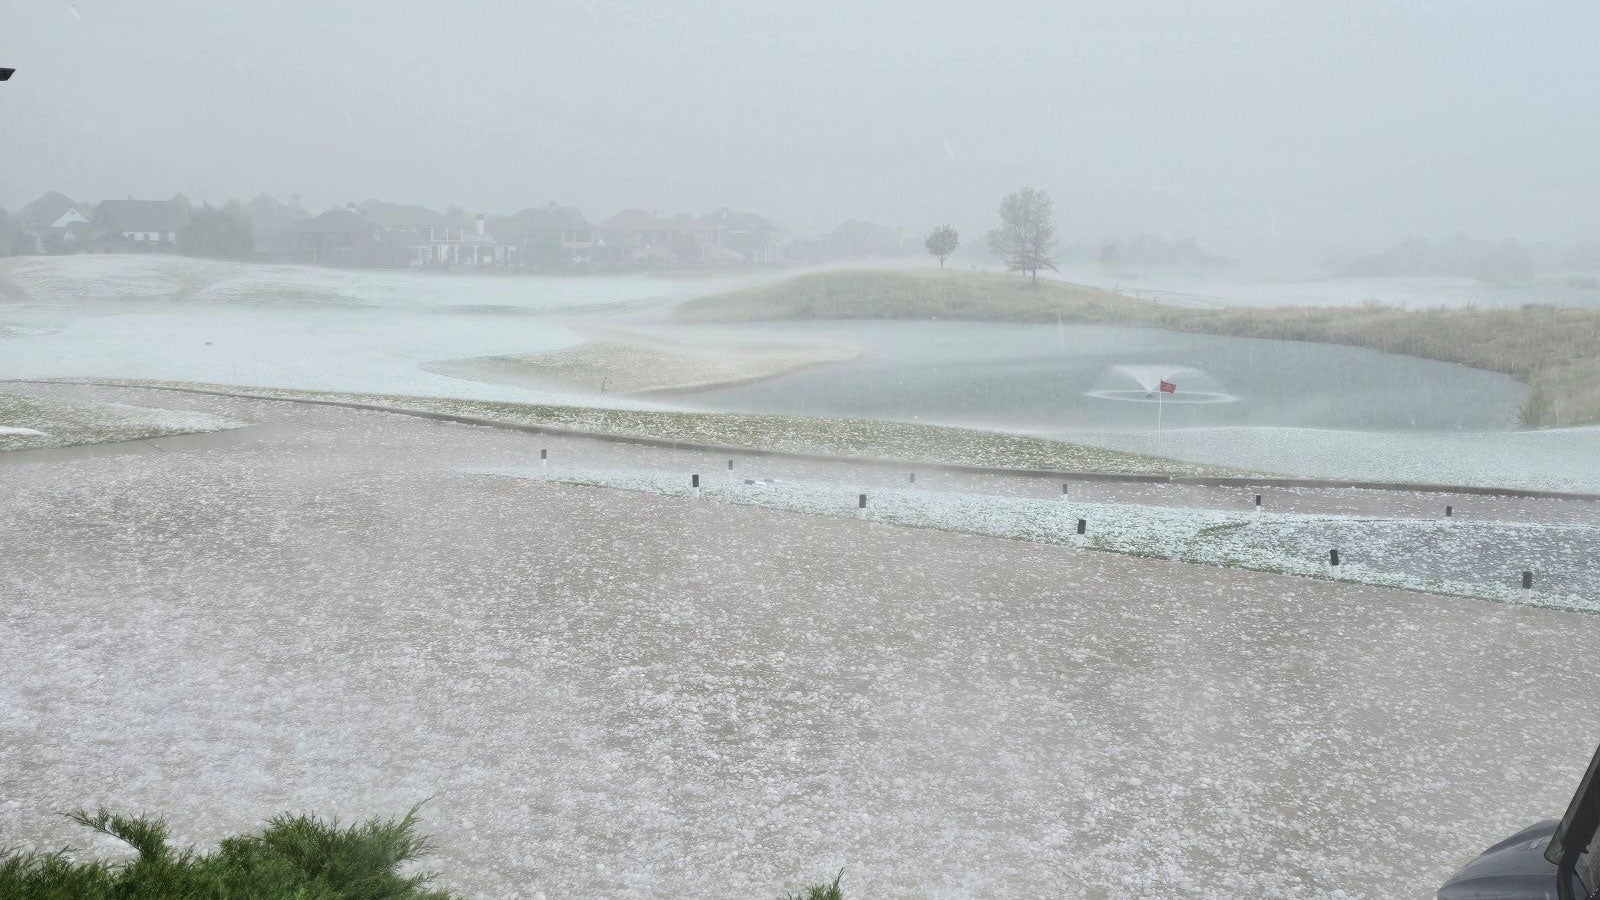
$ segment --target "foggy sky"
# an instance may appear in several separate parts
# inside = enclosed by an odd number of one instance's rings
[[[1223,250],[1243,244],[1375,244],[1411,234],[1559,240],[1600,238],[1600,2],[1417,2],[1413,0],[1172,0],[1121,3],[798,0],[541,0],[537,2],[0,0],[0,63],[20,70],[0,91],[0,205],[13,210],[48,188],[82,199],[186,193],[199,201],[299,193],[310,210],[369,197],[501,213],[558,199],[598,219],[626,206],[701,213],[724,205],[760,211],[801,230],[824,229],[851,215],[916,228],[950,220],[975,240],[1005,190],[1030,183],[1054,194],[1063,238],[1092,240],[1141,231],[1197,239]]]

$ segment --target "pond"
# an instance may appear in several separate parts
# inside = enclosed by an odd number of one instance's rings
[[[878,418],[1012,430],[1154,429],[1159,416],[1165,428],[1258,425],[1374,430],[1479,431],[1513,428],[1527,389],[1507,376],[1449,364],[1334,345],[1174,333],[1151,329],[1079,325],[1065,326],[954,322],[849,322],[764,323],[748,327],[752,335],[770,339],[813,340],[852,344],[862,350],[858,358],[760,381],[683,394],[679,401],[704,409]],[[1163,377],[1175,384],[1178,392],[1163,396],[1154,389]]]

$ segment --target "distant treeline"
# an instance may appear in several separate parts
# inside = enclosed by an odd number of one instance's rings
[[[1170,240],[1147,234],[1142,234],[1127,238],[1108,239],[1098,243],[1077,243],[1064,246],[1059,254],[1062,261],[1079,264],[1097,264],[1106,269],[1131,268],[1158,268],[1196,270],[1231,267],[1237,262],[1230,258],[1209,253],[1193,238]]]
[[[1332,275],[1346,277],[1399,277],[1444,276],[1472,278],[1493,285],[1516,286],[1532,283],[1542,270],[1569,275],[1591,273],[1600,274],[1600,242],[1584,242],[1567,245],[1527,245],[1515,240],[1493,241],[1474,239],[1459,234],[1443,240],[1410,238],[1378,252],[1359,254],[1344,252],[1331,255],[1325,264]],[[1578,278],[1573,286],[1595,287],[1600,285],[1595,278]]]

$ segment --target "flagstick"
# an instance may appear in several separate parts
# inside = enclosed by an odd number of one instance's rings
[[[1162,431],[1162,414],[1164,403],[1164,395],[1165,393],[1164,386],[1158,385],[1158,439]]]

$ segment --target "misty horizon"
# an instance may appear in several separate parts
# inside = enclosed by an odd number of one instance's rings
[[[206,202],[299,195],[310,213],[368,198],[502,214],[557,200],[600,218],[627,207],[696,214],[726,206],[756,211],[800,233],[821,233],[852,217],[915,231],[949,221],[975,245],[1005,191],[1033,184],[1055,197],[1062,241],[1088,243],[1140,234],[1193,239],[1216,253],[1376,249],[1412,235],[1562,243],[1600,239],[1600,175],[1589,162],[1600,152],[1600,124],[1582,114],[1600,101],[1600,66],[1585,49],[1600,10],[1571,2],[1514,11],[1375,2],[1319,11],[1237,0],[1204,11],[1155,2],[1131,8],[926,7],[903,3],[768,10],[717,2],[663,12],[634,4],[565,2],[444,16],[423,7],[366,4],[220,9],[187,0],[144,9],[89,1],[9,5],[0,51],[19,74],[0,91],[0,114],[18,136],[0,180],[0,207],[14,210],[50,189],[79,200],[184,195]]]

